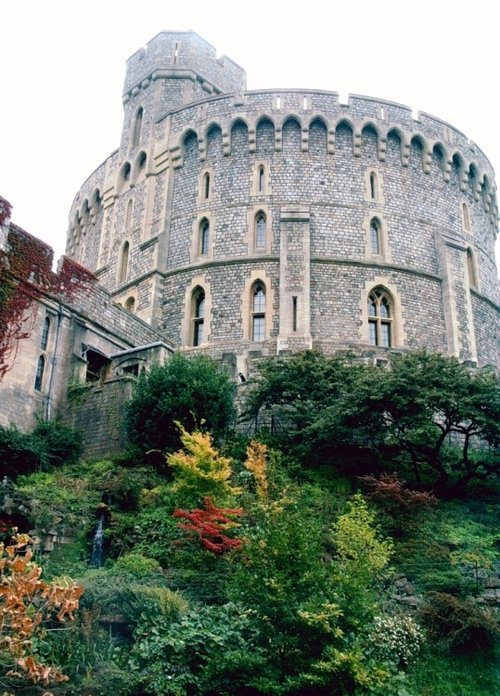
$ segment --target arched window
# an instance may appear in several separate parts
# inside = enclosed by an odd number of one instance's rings
[[[119,273],[118,282],[121,283],[126,282],[128,274],[129,252],[129,242],[125,241],[122,247],[121,254],[119,269]]]
[[[142,128],[143,114],[143,109],[144,108],[140,107],[136,114],[134,126],[133,135],[132,146],[134,147],[138,145],[140,141]]]
[[[368,318],[369,340],[370,344],[374,346],[389,347],[393,344],[393,302],[391,296],[384,288],[378,287],[371,291],[368,297]]]
[[[256,249],[264,249],[266,246],[266,218],[265,214],[261,210],[256,214],[255,219],[254,244]]]
[[[205,293],[202,288],[198,288],[193,292],[192,301],[192,312],[193,334],[193,340],[192,342],[193,346],[198,346],[202,344],[204,339],[204,329],[205,307]]]
[[[372,255],[381,255],[381,230],[380,223],[377,218],[373,218],[370,223],[370,247]]]
[[[260,165],[258,169],[258,190],[259,192],[263,192],[265,187],[265,169],[263,165]]]
[[[470,216],[468,207],[465,201],[462,205],[463,221],[463,226],[465,231],[470,231]]]
[[[43,377],[45,366],[45,358],[42,354],[38,360],[37,369],[35,379],[34,389],[39,392],[42,392]]]
[[[125,305],[125,309],[130,312],[133,313],[135,309],[135,298],[132,296],[126,300]]]
[[[131,167],[130,163],[127,162],[123,167],[122,172],[122,178],[123,182],[129,181],[131,172]]]
[[[206,172],[203,177],[203,197],[205,200],[209,199],[210,195],[210,173]]]
[[[199,234],[199,254],[202,256],[208,254],[209,248],[210,227],[209,222],[205,217],[200,223]]]
[[[251,327],[251,337],[254,342],[259,342],[265,340],[265,317],[266,301],[265,286],[259,281],[253,285],[251,299],[252,304]]]
[[[129,199],[127,206],[126,216],[125,227],[127,230],[130,229],[132,220],[133,206],[133,201]]]
[[[467,271],[468,277],[469,287],[477,289],[478,285],[477,278],[477,274],[474,253],[471,247],[468,247],[466,251]]]
[[[47,350],[48,340],[50,328],[50,318],[47,316],[45,319],[42,333],[41,342],[41,350],[45,351]]]
[[[371,172],[370,175],[369,182],[370,180],[370,197],[373,201],[377,199],[377,180],[375,172]]]
[[[147,156],[145,152],[142,152],[139,157],[138,162],[138,169],[139,171],[145,168],[147,159]]]

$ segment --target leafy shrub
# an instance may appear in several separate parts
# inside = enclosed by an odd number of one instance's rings
[[[95,614],[108,616],[121,615],[133,626],[140,620],[144,621],[148,615],[151,619],[172,620],[177,619],[187,608],[186,602],[179,594],[172,591],[166,587],[166,582],[163,576],[157,573],[135,577],[115,574],[112,570],[100,570],[88,572],[83,580],[85,588],[85,592],[82,607]]]
[[[156,560],[149,558],[137,553],[130,553],[119,558],[111,569],[112,574],[130,576],[137,578],[150,575],[153,573],[158,573],[162,569]]]
[[[0,461],[2,461],[2,471],[8,476],[14,479],[19,475],[37,471],[48,471],[65,463],[75,462],[81,454],[81,435],[55,421],[51,422],[40,421],[31,433],[22,433],[14,427],[6,427],[0,426]]]
[[[93,696],[121,696],[134,696],[139,693],[138,689],[140,681],[139,675],[132,674],[127,667],[123,667],[112,660],[106,659],[105,661],[97,662],[93,666],[92,672],[88,674],[84,682],[84,686],[89,689]]]
[[[418,584],[420,589],[429,592],[435,592],[448,594],[458,596],[464,596],[475,591],[476,587],[475,583],[472,578],[465,577],[457,566],[443,564],[443,567],[426,568],[424,573],[422,573]]]
[[[12,544],[6,547],[0,544],[0,652],[1,656],[0,671],[0,682],[4,683],[4,677],[19,679],[20,684],[27,680],[33,684],[67,681],[67,677],[56,667],[42,663],[39,658],[38,644],[44,632],[44,625],[48,625],[50,621],[69,622],[74,621],[74,613],[79,607],[79,600],[83,592],[83,587],[69,578],[64,578],[57,582],[47,583],[40,579],[43,570],[32,561],[33,553],[29,545],[31,541],[28,535],[23,534],[14,536]]]
[[[157,449],[162,451],[173,452],[180,447],[180,438],[176,422],[180,422],[188,431],[200,427],[209,430],[217,441],[223,436],[236,417],[233,401],[234,385],[230,380],[228,373],[220,366],[207,356],[197,355],[189,357],[176,352],[163,366],[153,366],[149,373],[142,374],[137,383],[133,397],[128,406],[126,419],[129,436],[132,442],[144,451]]]
[[[91,489],[88,481],[70,476],[63,470],[57,469],[50,473],[38,472],[28,475],[18,476],[17,485],[20,492],[30,498],[30,520],[33,525],[42,529],[53,524],[56,517],[63,518],[68,532],[79,530],[89,522],[92,516],[92,510],[99,501],[99,493]]]
[[[164,568],[171,565],[175,551],[173,543],[183,537],[176,520],[172,516],[173,506],[161,506],[156,507],[149,507],[139,512],[136,516],[130,533],[135,543],[134,550],[155,559]]]
[[[211,435],[207,432],[196,431],[189,433],[180,425],[181,441],[184,449],[167,455],[167,462],[174,472],[174,483],[171,489],[180,505],[191,506],[200,504],[208,496],[212,497],[215,504],[223,504],[231,500],[240,490],[231,486],[232,466],[232,461],[220,455],[219,451],[214,447]]]
[[[360,626],[367,618],[373,605],[373,594],[376,584],[384,578],[393,549],[392,541],[381,534],[379,527],[375,523],[376,514],[367,504],[360,494],[355,494],[347,504],[345,511],[332,527],[331,540],[334,546],[336,556],[333,573],[337,584],[339,595],[342,599],[341,606],[346,608],[346,613],[355,626]]]
[[[422,630],[411,616],[397,615],[390,616],[378,616],[374,618],[373,627],[369,635],[369,640],[372,646],[372,654],[380,660],[394,663],[396,667],[406,667],[418,654],[424,641],[424,634]]]
[[[32,437],[26,434],[22,433],[14,427],[8,427],[0,426],[0,460],[2,463],[2,473],[13,479],[19,474],[26,473],[36,470],[39,465],[39,457],[35,443]]]
[[[204,606],[189,610],[174,623],[156,619],[152,625],[150,620],[141,623],[136,632],[138,639],[134,646],[130,663],[133,673],[140,672],[144,677],[148,692],[160,696],[187,696],[214,693],[235,693],[252,677],[259,666],[259,653],[253,642],[256,633],[252,612],[236,604],[229,603],[221,606]]]
[[[32,434],[35,441],[39,448],[40,454],[41,469],[50,469],[60,466],[65,463],[73,463],[80,457],[82,450],[82,435],[56,421],[39,421]]]
[[[442,642],[452,650],[459,651],[475,651],[491,649],[499,635],[499,624],[493,617],[471,600],[463,600],[449,594],[433,592],[429,594],[428,602],[420,609],[420,618],[428,630],[430,638]]]

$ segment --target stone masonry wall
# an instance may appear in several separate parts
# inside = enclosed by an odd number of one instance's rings
[[[83,456],[88,458],[95,457],[102,457],[123,450],[126,444],[126,433],[124,427],[125,404],[131,398],[133,383],[130,378],[122,378],[107,381],[101,385],[84,384],[72,390],[67,407],[61,415],[61,422],[83,434]]]
[[[391,298],[391,347],[401,349],[427,348],[453,354],[463,360],[500,365],[497,336],[500,292],[493,254],[498,214],[494,174],[484,153],[458,129],[426,113],[415,116],[407,106],[352,94],[347,105],[339,102],[338,93],[307,90],[268,90],[243,93],[244,74],[234,63],[216,60],[213,48],[193,33],[166,32],[159,35],[128,61],[121,153],[105,174],[110,182],[114,170],[114,201],[107,210],[107,265],[101,276],[113,296],[121,301],[134,292],[135,310],[185,349],[192,348],[193,294],[201,288],[206,294],[205,343],[198,348],[220,356],[228,352],[237,354],[240,367],[255,351],[269,354],[283,346],[304,347],[309,341],[329,352],[347,345],[369,348],[367,297],[374,287],[384,288]],[[256,347],[251,338],[252,290],[258,280],[266,290],[265,339]],[[148,155],[145,177],[119,184],[119,168],[142,150]],[[294,209],[309,222],[285,236],[283,212]],[[130,270],[124,285],[117,281],[123,241],[130,241]],[[142,141],[129,150],[137,108],[144,108]],[[255,247],[256,214],[266,215],[265,245]],[[206,220],[210,227],[208,249],[200,252],[200,229]],[[373,219],[379,227],[379,248],[374,250],[370,236]],[[300,326],[291,319],[292,300],[301,320]],[[125,221],[131,200],[134,212],[132,225]],[[483,326],[477,314],[488,317],[489,327]],[[210,182],[208,194],[204,189],[207,176]],[[95,225],[92,234],[102,235]]]

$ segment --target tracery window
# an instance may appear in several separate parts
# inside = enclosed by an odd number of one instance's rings
[[[41,392],[42,390],[43,378],[45,366],[45,357],[42,355],[40,355],[38,361],[34,387],[35,391]]]
[[[393,343],[393,332],[394,304],[391,295],[383,287],[378,287],[371,291],[368,297],[368,319],[369,341],[372,346],[391,347]]]
[[[205,292],[201,287],[194,290],[192,297],[192,316],[193,330],[192,337],[193,335],[192,346],[198,346],[202,344],[204,340],[204,330],[205,308]]]
[[[251,336],[253,341],[258,342],[265,340],[265,319],[266,301],[265,286],[259,281],[253,285],[251,300],[252,304],[251,327]]]
[[[265,214],[261,210],[255,215],[255,226],[254,243],[256,249],[264,249],[266,245],[266,218]]]
[[[210,227],[209,222],[205,217],[200,223],[199,234],[199,254],[202,256],[208,254],[209,250]]]

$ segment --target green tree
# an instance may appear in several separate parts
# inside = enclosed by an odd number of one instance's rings
[[[418,483],[427,485],[442,493],[457,493],[472,480],[484,480],[499,473],[498,447],[500,443],[500,380],[490,369],[471,371],[453,357],[419,351],[405,355],[394,355],[388,370],[308,353],[264,364],[249,404],[249,412],[254,415],[264,408],[277,408],[291,429],[291,440],[300,441],[299,450],[305,461],[313,455],[316,460],[328,457],[333,461],[343,452],[363,454],[366,459],[374,459],[378,464],[396,466]]]
[[[248,684],[265,694],[335,696],[346,693],[365,693],[364,688],[371,689],[370,693],[389,693],[390,672],[370,658],[362,633],[373,619],[377,606],[374,588],[388,560],[391,545],[378,534],[373,515],[359,495],[355,497],[332,528],[332,507],[320,486],[288,484],[277,499],[259,503],[247,520],[247,526],[240,532],[245,544],[233,556],[234,567],[229,589],[230,597],[253,611],[259,629],[257,642],[262,658],[262,666]]]
[[[149,373],[141,375],[127,409],[126,423],[130,440],[144,451],[155,449],[168,452],[176,451],[181,444],[177,420],[186,430],[191,431],[201,426],[212,433],[216,441],[220,440],[235,420],[235,409],[233,401],[234,387],[226,370],[220,366],[207,356],[197,355],[189,357],[176,352],[163,366],[153,366]]]
[[[373,590],[384,576],[392,551],[392,543],[389,539],[383,538],[378,527],[375,523],[375,515],[360,494],[356,494],[348,503],[346,511],[340,516],[333,526],[331,536],[335,551],[335,562],[333,566],[333,574],[336,584],[336,590],[340,605],[343,609],[346,616],[355,628],[360,626],[363,622],[370,619],[376,602]]]
[[[190,433],[179,425],[182,444],[185,449],[167,455],[167,462],[174,472],[174,482],[172,490],[180,504],[189,505],[200,505],[208,495],[217,504],[223,504],[231,501],[240,490],[232,486],[230,480],[232,473],[232,460],[222,456],[214,446],[210,434],[198,431]]]
[[[497,375],[488,369],[472,372],[455,358],[420,351],[404,356],[394,356],[392,372],[388,372],[386,392],[376,406],[386,433],[386,440],[396,443],[410,459],[415,478],[418,482],[424,477],[431,482],[434,488],[441,491],[458,492],[473,479],[482,480],[500,473],[498,450],[500,442],[500,382]]]

